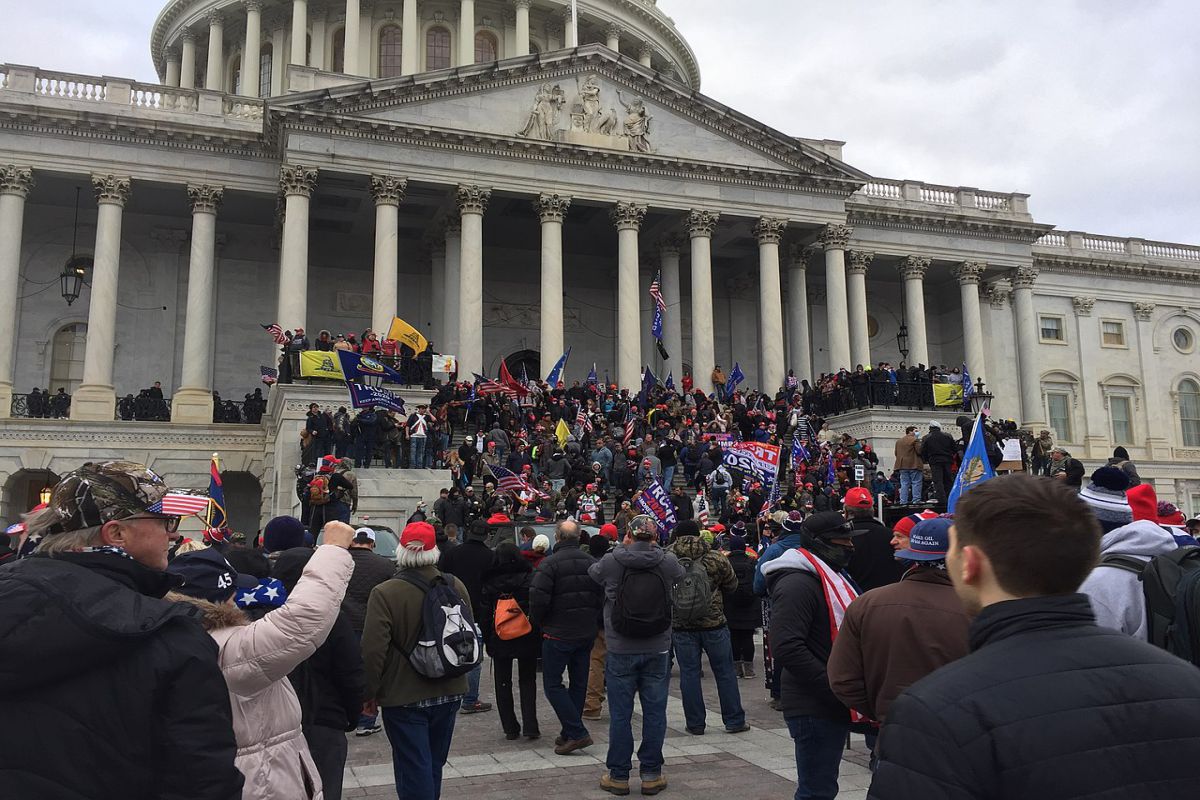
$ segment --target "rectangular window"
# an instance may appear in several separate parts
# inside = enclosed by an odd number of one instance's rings
[[[1101,322],[1102,345],[1106,347],[1126,347],[1125,337],[1124,323],[1120,321],[1115,321],[1105,320]]]
[[[1067,442],[1073,441],[1071,421],[1071,399],[1069,395],[1057,393],[1048,393],[1047,400],[1049,423],[1054,430],[1060,441]]]
[[[1191,494],[1191,517],[1200,517],[1200,494]]]
[[[1131,408],[1131,401],[1130,397],[1111,396],[1109,400],[1110,415],[1112,423],[1112,432],[1114,444],[1121,445],[1130,445],[1134,443]]]
[[[1040,336],[1042,341],[1057,342],[1064,342],[1064,337],[1063,318],[1058,316],[1041,315],[1039,319]]]

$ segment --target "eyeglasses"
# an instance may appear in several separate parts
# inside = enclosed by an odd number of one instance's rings
[[[129,520],[153,520],[162,522],[165,528],[168,533],[173,533],[177,531],[180,525],[182,517],[176,516],[132,516],[124,519]]]

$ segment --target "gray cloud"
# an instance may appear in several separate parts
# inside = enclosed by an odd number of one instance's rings
[[[849,0],[821,3],[780,0],[658,0],[696,50],[707,94],[792,135],[846,140],[845,160],[873,175],[1029,193],[1035,217],[1063,228],[1171,241],[1200,242],[1200,147],[1200,49],[1193,47],[1200,33],[1200,8],[1188,0],[1007,0],[1001,4],[958,0]],[[79,72],[156,80],[148,53],[149,30],[159,6],[131,0],[112,0],[103,4],[71,0],[42,5],[0,0],[0,61]]]

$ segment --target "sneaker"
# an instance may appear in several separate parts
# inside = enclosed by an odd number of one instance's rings
[[[668,784],[665,776],[660,775],[650,779],[642,778],[641,783],[641,794],[649,796],[655,795],[667,788]]]
[[[750,662],[744,662],[743,669],[745,678],[753,678],[757,677],[752,665]]]
[[[583,720],[596,721],[602,719],[602,711],[598,710],[596,711],[584,711],[581,716]]]
[[[381,722],[376,721],[373,726],[367,727],[360,727],[356,729],[355,734],[356,736],[363,737],[372,735],[381,731],[383,727]]]
[[[731,727],[724,728],[727,733],[734,734],[746,732],[750,730],[751,726],[747,723],[743,723],[739,726]]]
[[[593,739],[589,736],[585,736],[584,738],[575,740],[565,740],[562,744],[555,747],[555,753],[559,755],[566,755],[589,746],[593,744]]]
[[[610,774],[606,773],[602,777],[599,784],[601,789],[614,795],[623,796],[629,795],[630,791],[628,780],[619,780],[612,778]]]
[[[460,714],[472,714],[490,711],[492,708],[492,704],[480,702],[476,702],[476,703],[469,705],[464,704],[460,710]]]

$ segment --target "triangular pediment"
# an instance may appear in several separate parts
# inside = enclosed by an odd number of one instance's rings
[[[395,125],[552,145],[585,153],[591,150],[749,170],[805,174],[833,180],[862,181],[868,176],[814,147],[752,120],[599,45],[401,78],[384,79],[295,94],[270,105],[279,122],[302,117],[307,124],[319,123],[323,115],[340,126]]]

